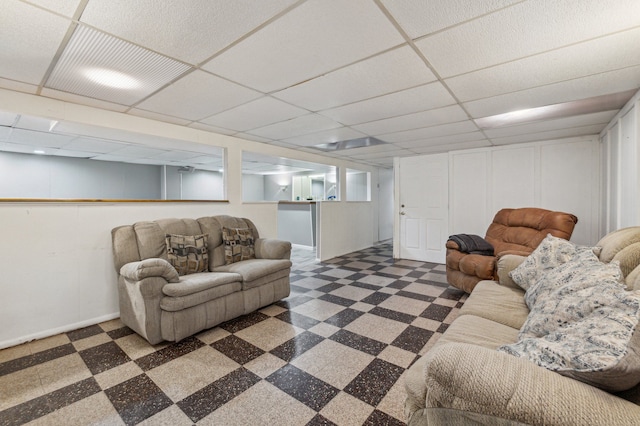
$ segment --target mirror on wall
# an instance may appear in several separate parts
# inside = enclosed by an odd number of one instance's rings
[[[65,121],[50,120],[45,118],[0,111],[0,198],[35,199],[201,200],[221,200],[225,198],[223,173],[224,149],[191,142]]]
[[[243,201],[247,202],[258,201],[323,201],[336,199],[336,167],[322,164],[279,157],[270,156],[251,152],[243,152],[242,162],[243,184]]]

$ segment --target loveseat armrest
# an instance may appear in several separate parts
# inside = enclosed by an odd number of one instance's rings
[[[473,412],[535,425],[539,424],[552,425],[556,424],[569,425],[637,425],[640,418],[640,406],[586,384],[545,369],[529,361],[487,348],[463,343],[447,343],[436,348],[424,371],[427,388],[426,407],[441,407]]]
[[[155,277],[159,277],[163,278],[168,282],[174,283],[179,282],[179,276],[175,268],[166,260],[158,258],[150,258],[141,261],[126,263],[120,270],[120,274],[129,281],[140,281],[146,278]]]
[[[291,243],[288,241],[264,238],[259,238],[255,240],[255,254],[257,259],[290,259],[291,253]]]

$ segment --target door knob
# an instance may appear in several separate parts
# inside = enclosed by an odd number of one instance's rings
[[[399,215],[405,215],[407,214],[403,211],[399,213],[401,214]]]

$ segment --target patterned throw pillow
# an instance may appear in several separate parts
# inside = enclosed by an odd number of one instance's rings
[[[515,283],[525,290],[538,281],[539,277],[547,270],[555,267],[568,261],[575,254],[576,248],[575,244],[561,238],[548,234],[538,246],[519,266],[509,273],[509,275]]]
[[[627,291],[619,281],[621,272],[617,263],[606,264],[591,260],[583,253],[577,253],[572,260],[560,266],[540,280],[537,300],[522,329],[517,343],[500,347],[499,351],[530,360],[540,366],[611,392],[629,389],[640,382],[640,334],[637,330],[640,319],[640,291]]]
[[[249,228],[232,228],[222,227],[222,236],[225,253],[225,262],[227,265],[244,260],[255,259],[254,238],[252,230]]]
[[[166,238],[167,254],[169,263],[176,269],[179,275],[185,275],[200,272],[208,271],[208,253],[207,244],[208,234],[204,234],[192,236],[171,234],[167,234]]]

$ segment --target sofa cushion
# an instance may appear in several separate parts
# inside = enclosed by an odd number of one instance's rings
[[[184,275],[207,271],[208,267],[207,235],[203,234],[190,236],[186,235],[166,234],[167,258],[170,264],[175,268],[179,275]]]
[[[636,331],[640,316],[640,292],[628,292],[620,282],[621,272],[616,262],[604,264],[582,252],[577,254],[568,262],[546,273],[532,289],[537,293],[531,312],[519,334],[519,342],[498,349],[515,356],[528,359],[540,366],[609,391],[619,391],[631,388],[640,382],[640,334]]]
[[[241,284],[238,280],[227,283],[219,283],[211,287],[203,289],[194,293],[189,294],[186,292],[180,296],[166,296],[161,299],[160,304],[161,309],[165,311],[175,312],[203,304],[208,301],[221,298],[237,292],[241,292]],[[214,275],[210,273],[192,274],[195,275]],[[192,278],[189,275],[189,280]]]
[[[200,273],[196,273],[181,277],[177,283],[171,283],[164,286],[162,290],[165,295],[173,297],[178,297],[196,293],[208,289],[220,286],[225,284],[242,281],[242,276],[236,273],[214,272],[204,272]]]
[[[225,264],[227,265],[246,260],[255,259],[255,245],[253,233],[250,228],[232,228],[222,227],[222,238],[224,246],[225,256]]]
[[[239,274],[242,276],[244,282],[251,282],[259,279],[265,276],[281,271],[290,269],[292,264],[290,260],[282,259],[252,259],[234,263],[232,264],[218,267],[214,270],[217,272],[231,272]]]
[[[524,291],[519,288],[513,288],[501,285],[493,281],[481,281],[476,286],[460,310],[459,315],[473,315],[493,321],[516,329],[520,329],[526,320],[530,311],[524,301]]]
[[[577,247],[572,243],[564,239],[548,234],[531,254],[517,267],[508,274],[515,283],[525,290],[535,283],[545,271],[568,261],[572,257]]]

